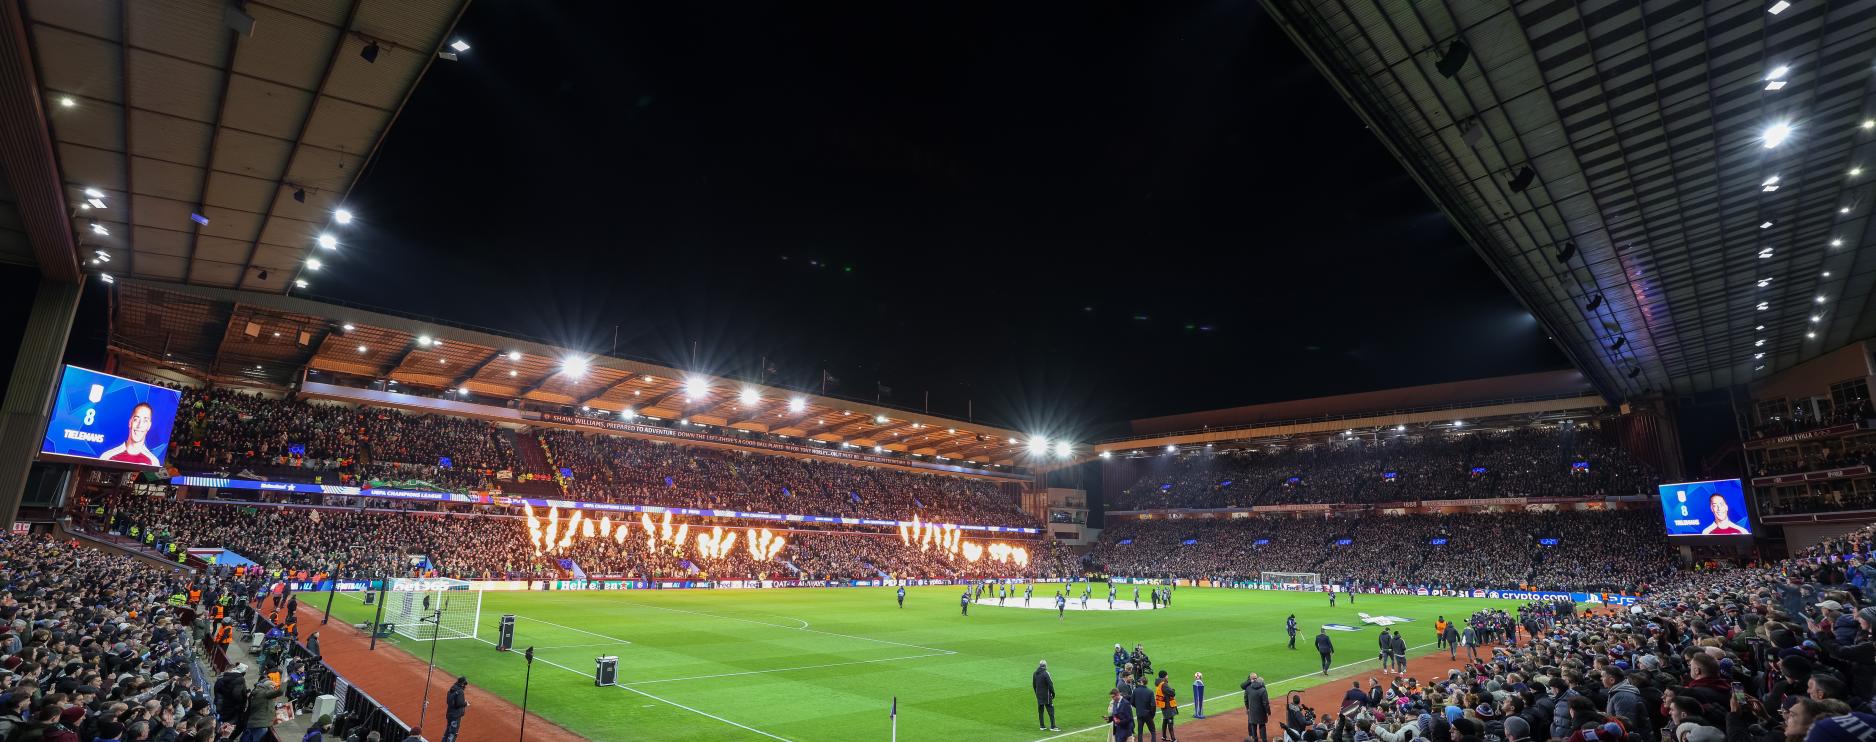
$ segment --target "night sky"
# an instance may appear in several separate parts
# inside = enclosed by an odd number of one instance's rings
[[[457,31],[474,49],[430,70],[348,203],[360,215],[311,293],[610,352],[616,325],[619,353],[752,380],[767,356],[775,383],[815,389],[823,367],[840,381],[830,392],[870,400],[883,382],[888,403],[917,409],[929,389],[933,412],[962,415],[970,398],[979,419],[1088,440],[1127,418],[1317,395],[1561,368],[1568,362],[1255,0],[1047,5],[1026,3],[732,4],[476,0]]]

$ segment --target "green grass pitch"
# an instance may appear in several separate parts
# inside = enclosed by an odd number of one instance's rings
[[[879,740],[888,738],[890,699],[898,697],[901,739],[1035,740],[1058,736],[1036,730],[1030,677],[1039,660],[1047,660],[1056,684],[1058,725],[1063,739],[1099,741],[1107,690],[1113,685],[1112,646],[1142,643],[1158,669],[1169,670],[1187,704],[1193,672],[1205,673],[1209,710],[1220,712],[1240,705],[1234,694],[1247,672],[1259,672],[1276,693],[1326,682],[1310,642],[1320,623],[1361,624],[1356,612],[1412,618],[1405,635],[1415,654],[1433,651],[1435,617],[1455,618],[1512,601],[1364,595],[1352,607],[1344,594],[1332,609],[1323,595],[1181,587],[1170,610],[1075,613],[1059,621],[1054,611],[978,605],[961,618],[956,587],[909,588],[905,609],[896,608],[892,588],[486,593],[477,638],[439,641],[437,665],[519,705],[523,680],[522,647],[537,648],[528,710],[589,738],[604,740]],[[1332,679],[1374,671],[1376,627],[1355,632],[1329,632],[1338,647]],[[597,655],[618,655],[621,687],[595,687],[590,676]],[[371,617],[358,595],[338,597],[334,617],[356,624]],[[518,615],[514,653],[494,651],[498,623],[502,613]],[[1294,611],[1302,628],[1296,651],[1287,650],[1283,620]],[[398,637],[393,642],[427,660],[429,644]],[[1038,585],[1036,601],[1052,600],[1055,586]]]

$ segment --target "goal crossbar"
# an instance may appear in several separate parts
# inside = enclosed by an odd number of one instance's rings
[[[1277,572],[1265,571],[1260,573],[1260,582],[1275,584],[1322,585],[1319,573],[1297,572]]]

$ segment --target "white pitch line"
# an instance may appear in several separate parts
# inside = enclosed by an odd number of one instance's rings
[[[878,663],[931,657],[948,656],[954,653],[946,652],[933,653],[857,661],[849,661],[824,664],[716,674],[640,681],[623,684],[630,686],[738,676],[785,672],[864,664]]]
[[[1071,731],[1037,740],[1037,742],[1045,742],[1088,733],[1093,731],[1111,728],[1112,724],[1103,724],[1079,730]],[[1267,682],[1267,686],[1283,685],[1307,678],[1324,676],[1321,672],[1316,672],[1297,676],[1286,680]],[[1367,659],[1330,668],[1330,672],[1352,667],[1370,662],[1375,662],[1379,659]],[[1214,698],[1223,699],[1241,695],[1244,691],[1240,689]],[[1435,645],[1436,641],[1408,647],[1409,651]],[[1192,706],[1193,702],[1180,705],[1180,709]],[[1214,696],[1206,699],[1213,700]]]
[[[695,714],[716,720],[766,737],[784,742],[792,742],[785,738],[706,712],[633,688],[621,685],[613,686]],[[582,672],[537,656],[536,660],[584,677],[593,677],[588,673]]]
[[[515,614],[517,618],[533,621],[560,628],[606,639],[625,644],[632,644],[633,642],[615,637],[539,619],[519,614]]]
[[[850,635],[807,628],[801,619],[785,616],[780,617],[802,622],[804,627],[793,627],[780,624],[705,612],[671,608],[660,606],[622,601],[624,605],[732,620],[785,629],[802,631],[837,637],[906,647],[932,652],[956,655],[957,651],[861,636]]]
[[[586,644],[562,645],[543,647],[535,647],[536,651],[589,647],[595,647],[616,646],[616,643],[590,643]]]

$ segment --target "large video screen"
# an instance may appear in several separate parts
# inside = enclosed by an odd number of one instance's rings
[[[1741,479],[1709,481],[1659,485],[1659,493],[1664,513],[1668,536],[1730,535],[1751,535],[1752,531]]]
[[[69,365],[65,369],[54,399],[52,415],[42,443],[42,455],[87,459],[110,465],[143,468],[165,467],[171,443],[171,434],[180,397],[178,391]]]

